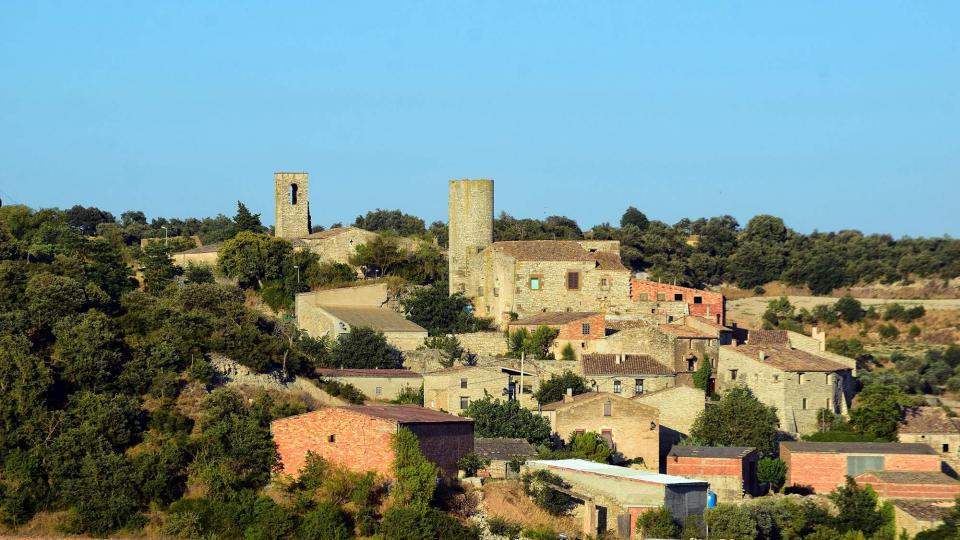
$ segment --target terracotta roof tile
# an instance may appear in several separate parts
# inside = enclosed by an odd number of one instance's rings
[[[949,418],[944,410],[938,407],[915,407],[906,409],[898,427],[898,433],[921,434],[933,433],[940,434],[960,434],[960,430],[953,418]]]
[[[787,332],[784,330],[749,330],[747,338],[747,343],[753,345],[785,345],[789,343],[789,338]]]
[[[916,519],[927,521],[941,521],[946,514],[950,512],[954,505],[954,501],[950,500],[937,501],[927,500],[905,499],[895,499],[892,501],[895,506]]]
[[[762,363],[783,371],[792,372],[831,372],[851,369],[849,367],[804,351],[787,347],[774,345],[757,345],[752,343],[738,346],[723,346],[721,349],[738,353],[760,363],[760,352],[764,353],[764,359]]]
[[[474,440],[474,452],[482,458],[493,460],[510,460],[517,457],[532,457],[537,455],[536,451],[533,447],[527,440],[520,438],[488,438],[476,437]]]
[[[606,270],[629,271],[622,263],[618,254],[605,251],[592,251],[583,247],[579,242],[570,240],[529,240],[527,241],[504,241],[494,242],[491,247],[494,250],[504,252],[519,260],[526,261],[595,261],[599,269]]]
[[[582,356],[581,360],[584,376],[621,375],[675,375],[673,370],[648,355],[622,355],[622,361],[617,362],[618,354],[588,354]]]
[[[511,325],[525,326],[538,325],[560,325],[588,318],[598,314],[597,312],[547,312],[540,313],[512,322]]]

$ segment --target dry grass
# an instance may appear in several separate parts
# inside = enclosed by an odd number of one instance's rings
[[[770,301],[775,300],[779,296],[761,296],[728,301],[727,306],[728,319],[749,327],[757,324]],[[934,311],[955,312],[960,310],[960,299],[900,299],[858,298],[864,306],[880,306],[891,303],[898,303],[905,307],[921,305],[928,311]],[[811,311],[816,305],[832,304],[836,302],[836,297],[801,296],[789,295],[787,297],[791,304],[797,309],[804,308]]]
[[[574,537],[580,533],[582,528],[580,523],[572,517],[557,517],[548,513],[534,504],[524,493],[521,483],[517,481],[500,481],[487,483],[483,487],[484,494],[483,505],[488,516],[495,516],[521,523],[525,528],[538,527],[548,527],[558,532],[567,533],[570,537]]]

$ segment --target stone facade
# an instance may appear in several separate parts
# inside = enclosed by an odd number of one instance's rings
[[[725,324],[725,301],[722,294],[713,292],[644,280],[633,278],[631,282],[630,295],[633,300],[639,302],[654,302],[658,304],[664,304],[672,302],[685,304],[689,315],[706,318],[720,324]]]
[[[646,468],[655,471],[659,471],[659,410],[644,404],[611,394],[592,392],[575,396],[568,396],[562,401],[544,405],[540,409],[539,414],[549,419],[553,433],[567,441],[575,432],[596,432],[605,438],[623,459],[641,458]]]
[[[330,407],[304,414],[275,420],[270,426],[280,457],[281,467],[285,473],[296,477],[305,463],[307,452],[312,452],[323,458],[357,472],[372,471],[389,478],[394,477],[391,437],[403,426],[417,434],[424,456],[439,467],[447,477],[456,475],[456,462],[462,456],[473,451],[473,421],[412,406],[361,406],[356,407]]]
[[[919,443],[928,445],[936,452],[947,458],[955,458],[960,456],[960,427],[955,419],[948,417],[945,411],[939,407],[914,407],[905,410],[903,418],[898,426],[898,441],[906,443]]]
[[[422,383],[422,375],[405,369],[326,369],[322,368],[316,370],[317,375],[326,380],[332,380],[352,385],[361,391],[368,399],[386,401],[392,400],[406,394],[418,392]]]
[[[540,326],[546,326],[557,330],[558,334],[550,349],[555,358],[561,358],[565,348],[570,345],[575,354],[574,359],[580,358],[589,348],[589,344],[594,340],[600,340],[606,337],[605,315],[601,313],[579,312],[546,312],[508,323],[510,332],[518,331],[523,328],[532,333]]]
[[[717,389],[722,392],[738,385],[743,385],[750,389],[760,401],[777,409],[781,431],[802,435],[818,431],[817,413],[822,407],[836,414],[846,415],[853,395],[853,381],[850,368],[793,348],[772,346],[764,348],[755,345],[721,346],[716,377]]]
[[[295,247],[307,249],[317,254],[322,262],[328,262],[350,264],[350,258],[355,255],[357,246],[368,243],[377,237],[376,233],[353,227],[341,227],[318,232],[299,237],[294,240]]]
[[[172,254],[173,264],[185,268],[190,264],[197,265],[203,265],[215,268],[217,263],[220,244],[210,244],[212,245],[201,246]]]
[[[463,349],[469,354],[489,356],[501,356],[508,353],[508,349],[507,342],[502,332],[473,332],[475,333],[459,334],[455,335]]]
[[[522,406],[529,408],[537,407],[532,395],[540,383],[534,371],[524,371],[523,380],[524,392],[520,394],[520,370],[497,366],[457,366],[438,371],[424,374],[424,407],[459,414],[473,401],[489,396],[495,399],[517,399]]]
[[[856,476],[867,470],[900,471],[920,471],[941,472],[941,460],[934,451],[925,445],[897,443],[826,443],[804,442],[781,442],[780,447],[780,457],[788,466],[786,486],[794,486],[809,489],[817,493],[827,493],[844,484],[846,475]]]
[[[943,522],[943,518],[954,508],[954,501],[950,500],[938,501],[916,500],[894,500],[896,530],[905,530],[911,539],[921,531],[938,527]]]
[[[668,367],[650,357],[643,355],[591,354],[582,356],[580,363],[582,373],[594,391],[609,393],[627,398],[672,387],[675,385],[675,373]]]
[[[448,214],[449,236],[448,249],[450,294],[476,289],[479,280],[476,258],[479,253],[493,243],[494,195],[493,181],[488,179],[479,180],[453,180],[449,182],[448,201]]]
[[[275,184],[275,236],[283,238],[296,238],[310,235],[310,219],[308,197],[308,172],[278,172],[274,174]]]
[[[663,460],[672,447],[689,434],[695,419],[705,410],[705,394],[702,390],[688,386],[680,385],[665,389],[642,394],[631,399],[660,410],[660,455]]]

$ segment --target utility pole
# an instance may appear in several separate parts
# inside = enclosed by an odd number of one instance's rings
[[[297,284],[299,290],[300,282],[300,269],[299,265],[294,265],[295,270],[296,268],[297,278]]]
[[[169,227],[165,226],[160,227],[164,230],[164,239],[165,241],[164,246],[167,247],[168,243],[168,228]]]
[[[520,385],[518,403],[522,404],[522,400],[519,398],[522,398],[523,392],[524,370],[525,352],[521,353]]]

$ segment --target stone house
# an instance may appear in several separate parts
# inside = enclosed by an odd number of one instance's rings
[[[629,354],[588,354],[581,357],[581,372],[588,381],[594,391],[607,393],[624,397],[630,397],[674,386],[676,375],[672,369],[649,356]]]
[[[546,417],[550,422],[552,432],[558,437],[567,440],[575,433],[588,432],[598,433],[607,441],[618,456],[626,460],[638,458],[642,459],[644,467],[655,471],[659,470],[659,410],[636,401],[608,393],[590,392],[574,396],[568,393],[561,401],[542,405],[539,410],[539,414]]]
[[[479,476],[497,479],[516,477],[518,472],[510,469],[510,462],[516,459],[523,461],[529,460],[537,455],[536,449],[525,439],[519,438],[488,438],[476,437],[474,443],[474,453],[489,462],[485,469],[479,472]]]
[[[829,493],[839,486],[844,485],[846,476],[856,477],[867,471],[941,472],[941,459],[928,445],[907,443],[857,443],[801,442],[780,442],[780,458],[789,466],[785,486],[805,488],[817,493]]]
[[[328,336],[334,339],[349,332],[354,328],[367,327],[383,333],[388,343],[403,351],[414,350],[423,345],[428,333],[426,329],[407,319],[401,314],[390,309],[373,307],[357,306],[315,305],[309,313],[302,314],[298,309],[298,326],[313,337]]]
[[[322,262],[350,264],[350,258],[355,255],[357,246],[370,242],[379,236],[375,233],[354,227],[339,227],[292,238],[291,243],[298,249],[306,249],[317,254]]]
[[[803,435],[818,431],[817,413],[821,409],[827,409],[835,414],[846,415],[853,393],[853,381],[850,367],[804,351],[781,345],[761,345],[745,344],[738,346],[720,346],[716,383],[721,392],[739,385],[748,387],[760,401],[777,409],[781,430],[790,433]]]
[[[524,329],[533,334],[540,326],[546,326],[557,330],[558,334],[551,347],[551,351],[557,359],[562,358],[562,351],[568,344],[572,346],[578,358],[588,346],[591,341],[605,338],[606,330],[605,317],[603,313],[591,312],[545,312],[536,314],[509,323],[509,330],[512,332]]]
[[[197,265],[203,265],[212,267],[216,267],[218,258],[218,253],[221,243],[200,246],[184,251],[173,253],[171,256],[175,265],[185,268],[190,264]]]
[[[898,426],[898,441],[906,443],[917,443],[926,444],[945,457],[960,455],[960,428],[956,419],[948,417],[945,411],[939,407],[914,407],[906,409]]]
[[[658,409],[660,413],[660,453],[661,463],[665,462],[666,457],[672,447],[680,442],[682,438],[688,435],[696,418],[704,411],[706,404],[705,391],[689,386],[676,386],[635,396],[631,399]]]
[[[535,407],[535,401],[532,396],[539,384],[539,378],[534,370],[524,371],[522,379],[520,369],[504,366],[455,366],[438,371],[423,374],[424,396],[424,404],[427,408],[459,413],[465,410],[472,401],[488,396],[500,400],[517,400],[523,406],[529,408]],[[521,378],[523,389],[521,394]]]
[[[707,319],[721,325],[725,324],[725,300],[722,294],[708,291],[632,278],[630,282],[630,296],[633,301],[644,305],[655,312],[661,312],[671,315],[682,313]],[[683,307],[678,310],[679,305]]]
[[[689,516],[702,516],[707,504],[708,483],[701,480],[656,473],[578,459],[536,460],[527,462],[525,470],[546,470],[558,476],[571,486],[569,490],[577,499],[584,502],[582,513],[585,535],[594,536],[599,532],[609,531],[619,538],[638,538],[636,527],[637,517],[644,512],[666,507],[678,522],[682,522]]]
[[[299,415],[276,420],[270,425],[280,458],[280,465],[285,473],[296,477],[304,465],[307,453],[312,452],[327,460],[358,472],[372,471],[389,478],[396,476],[393,467],[394,455],[391,445],[392,436],[401,428],[409,429],[418,437],[421,449],[427,459],[436,464],[447,478],[457,475],[457,461],[463,456],[473,451],[474,438],[473,420],[415,406],[389,405],[369,405],[365,406],[329,407]]]
[[[921,531],[935,528],[942,524],[944,517],[954,508],[954,501],[950,500],[941,501],[908,499],[898,499],[892,501],[894,505],[896,530],[905,530],[911,539]]]
[[[386,401],[396,399],[402,395],[418,392],[422,384],[422,375],[407,369],[352,369],[318,368],[314,372],[324,379],[349,384],[361,391],[368,399]]]
[[[754,447],[718,447],[674,446],[667,455],[665,468],[667,474],[707,481],[721,502],[739,501],[746,496],[753,496],[761,494],[756,474],[759,455]]]

